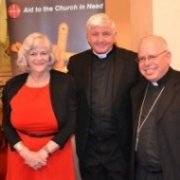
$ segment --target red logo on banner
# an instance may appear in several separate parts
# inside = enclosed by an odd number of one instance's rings
[[[13,4],[9,6],[8,9],[8,15],[12,18],[16,18],[20,16],[21,14],[21,10],[20,6],[16,4]]]

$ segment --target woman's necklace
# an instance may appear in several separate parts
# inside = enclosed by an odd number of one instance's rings
[[[155,99],[152,105],[146,115],[143,121],[142,122],[141,124],[141,120],[142,112],[144,105],[144,104],[147,94],[149,87],[149,83],[148,83],[145,93],[142,103],[140,110],[138,121],[137,131],[136,138],[135,150],[136,152],[138,148],[139,138],[139,134],[141,130],[148,118],[150,114],[154,108],[161,95],[165,88],[165,86],[163,86],[161,90]]]

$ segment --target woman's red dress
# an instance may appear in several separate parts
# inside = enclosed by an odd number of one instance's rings
[[[11,102],[12,111],[11,114],[11,121],[13,126],[17,129],[22,130],[28,132],[54,132],[58,130],[58,124],[53,111],[50,99],[50,94],[48,85],[44,87],[36,88],[32,88],[24,85],[20,90],[13,98]],[[59,149],[48,157],[48,164],[40,169],[35,170],[28,166],[16,151],[12,151],[9,147],[8,152],[8,163],[6,180],[75,180],[75,175],[73,157],[73,152],[72,147],[70,139],[65,145],[63,149]],[[37,151],[41,149],[52,137],[52,136],[36,138],[38,137],[31,137],[22,133],[18,132],[23,142],[29,149],[33,151]]]

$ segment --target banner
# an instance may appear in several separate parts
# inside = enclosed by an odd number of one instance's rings
[[[16,74],[15,60],[17,56],[17,53],[22,42],[26,36],[33,32],[42,32],[46,34],[57,48],[57,52],[58,62],[56,65],[56,69],[62,70],[62,66],[64,66],[69,58],[72,54],[77,53],[89,48],[88,44],[86,40],[86,22],[89,17],[94,14],[100,12],[104,12],[105,8],[104,4],[104,0],[40,0],[7,0],[7,4],[8,22],[10,39],[12,55],[12,61],[14,69],[14,74]]]

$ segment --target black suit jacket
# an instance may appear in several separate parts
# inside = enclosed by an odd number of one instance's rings
[[[112,108],[113,112],[113,117],[116,122],[119,139],[124,155],[128,152],[130,140],[129,137],[131,131],[130,126],[131,128],[131,111],[130,94],[130,90],[135,83],[137,82],[137,78],[138,74],[137,65],[135,61],[137,54],[131,51],[116,47],[114,47],[115,53],[114,77],[113,86],[113,104]],[[90,130],[90,93],[91,71],[92,55],[93,55],[91,50],[88,50],[81,53],[75,55],[71,57],[68,66],[69,73],[75,78],[77,89],[77,108],[78,106],[77,115],[77,127],[75,135],[76,139],[77,153],[80,160],[83,155],[86,143]]]
[[[161,96],[159,104],[158,112],[156,120],[157,126],[157,141],[159,146],[160,156],[160,160],[162,164],[163,180],[176,180],[180,179],[180,145],[179,141],[180,133],[180,72],[171,69],[168,77],[166,86]],[[148,82],[144,80],[134,88],[133,88],[132,92],[133,110],[133,127],[134,125],[133,132],[133,141],[131,169],[130,176],[131,174],[131,180],[134,180],[135,157],[134,149],[135,147],[135,140],[138,120],[139,110],[142,100],[147,83]]]
[[[60,72],[55,70],[51,70],[50,75],[50,95],[53,109],[57,120],[59,125],[59,129],[58,133],[54,136],[52,140],[59,144],[61,148],[63,147],[66,142],[70,137],[74,131],[75,130],[76,120],[76,109],[75,88],[73,78],[69,75]],[[8,81],[4,88],[3,93],[2,99],[3,103],[3,129],[6,137],[12,148],[19,140],[20,142],[20,138],[17,133],[15,128],[13,127],[11,123],[10,118],[11,109],[10,102],[13,97],[25,83],[29,74],[25,73],[17,76]]]

